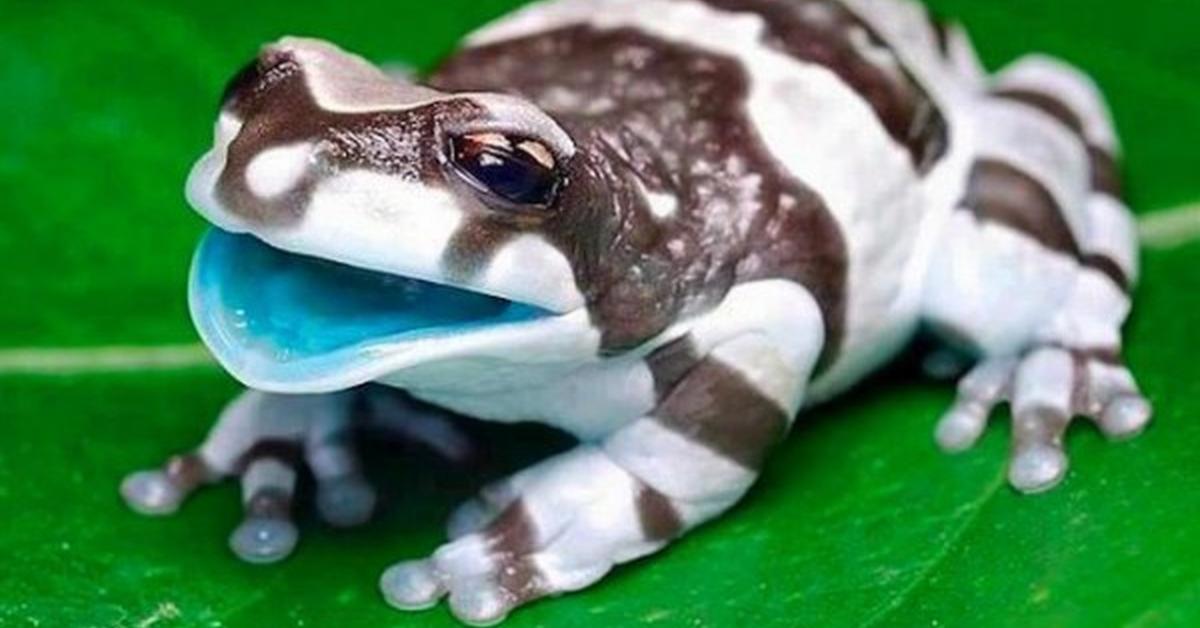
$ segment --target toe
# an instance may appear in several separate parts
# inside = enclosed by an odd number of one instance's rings
[[[432,558],[435,570],[453,579],[462,579],[490,573],[495,569],[495,560],[488,544],[481,534],[471,534],[447,544],[436,550]]]
[[[449,596],[449,603],[452,614],[462,622],[475,626],[489,626],[501,622],[512,609],[513,601],[512,596],[503,591],[487,578],[477,578],[464,581],[456,582]]]
[[[133,472],[123,480],[120,487],[120,493],[129,507],[139,513],[147,515],[166,515],[176,512],[182,500],[183,494],[166,476],[162,471],[156,470]]]
[[[1008,474],[1009,480],[1013,487],[1024,493],[1036,493],[1048,490],[1057,485],[1064,478],[1068,465],[1067,458],[1061,449],[1052,445],[1039,443],[1018,450],[1012,459]]]
[[[1151,419],[1152,409],[1148,401],[1139,395],[1128,394],[1116,397],[1105,406],[1099,418],[1099,424],[1103,432],[1111,439],[1127,439],[1136,436],[1142,432]]]
[[[345,477],[322,483],[318,486],[317,506],[322,518],[331,525],[339,527],[349,527],[359,525],[370,519],[376,504],[376,493],[363,479],[355,477]]]
[[[387,569],[380,578],[380,589],[388,604],[400,610],[421,610],[434,606],[445,592],[445,587],[429,560],[400,562]]]
[[[298,532],[293,523],[285,519],[273,518],[248,518],[235,529],[229,540],[230,547],[239,558],[248,562],[260,564],[273,563],[287,557],[293,551],[298,539]]]
[[[936,441],[943,450],[949,452],[959,452],[967,450],[976,443],[986,427],[987,415],[987,409],[976,404],[966,403],[958,403],[946,413],[938,423],[935,434]]]

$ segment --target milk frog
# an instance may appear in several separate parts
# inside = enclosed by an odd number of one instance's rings
[[[221,364],[251,390],[232,403],[199,448],[125,480],[123,494],[137,510],[164,514],[205,481],[240,476],[248,515],[230,541],[247,560],[270,561],[288,554],[297,536],[287,515],[299,464],[308,464],[318,482],[318,509],[332,522],[349,526],[369,516],[375,499],[346,435],[368,424],[411,433],[451,455],[464,447],[433,406],[491,422],[540,421],[578,436],[578,446],[487,487],[450,517],[448,542],[427,557],[405,557],[381,575],[382,596],[399,610],[424,609],[444,599],[463,622],[488,625],[530,601],[588,587],[620,564],[651,554],[737,503],[795,420],[890,360],[922,329],[968,360],[955,403],[936,426],[936,441],[952,452],[972,445],[997,403],[1009,403],[1014,419],[1009,481],[1020,492],[1044,491],[1065,477],[1064,433],[1073,416],[1088,417],[1114,440],[1142,431],[1152,413],[1121,358],[1121,331],[1137,269],[1136,239],[1117,176],[1118,143],[1102,96],[1083,73],[1048,56],[1026,56],[994,76],[983,72],[965,33],[903,0],[559,0],[533,4],[478,31],[421,84],[399,78],[328,42],[288,37],[268,45],[230,83],[221,101],[213,147],[198,161],[186,185],[188,200],[213,226],[195,257],[189,290],[198,332]]]

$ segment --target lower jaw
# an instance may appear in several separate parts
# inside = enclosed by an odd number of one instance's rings
[[[499,328],[528,323],[553,316],[550,312],[531,306],[452,287],[357,268],[286,252],[266,245],[254,237],[212,229],[202,241],[193,263],[189,292],[192,318],[201,336],[220,362],[247,385],[262,388],[307,390],[345,386],[348,378],[370,379],[372,368],[387,354],[409,347],[451,342],[461,337]]]

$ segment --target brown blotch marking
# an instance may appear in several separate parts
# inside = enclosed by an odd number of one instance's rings
[[[684,527],[682,518],[667,496],[656,489],[642,482],[638,482],[635,498],[635,506],[643,533],[646,539],[652,541],[665,541],[677,537]]]
[[[872,27],[840,3],[832,0],[792,0],[785,2],[765,0],[704,0],[722,10],[754,13],[763,18],[766,25],[765,43],[799,59],[827,67],[867,101],[889,134],[908,150],[915,168],[926,174],[945,154],[949,145],[949,127],[940,110],[917,80],[898,58],[894,68],[877,65],[853,46],[850,33],[858,28],[867,34],[870,45],[889,52],[892,48]]]
[[[1086,267],[1101,273],[1107,277],[1122,291],[1128,293],[1131,288],[1131,283],[1129,277],[1116,261],[1106,255],[1098,253],[1089,253],[1082,256],[1081,260],[1081,264]]]
[[[961,204],[982,220],[1002,224],[1028,236],[1050,249],[1079,259],[1080,250],[1057,202],[1046,188],[1032,176],[1002,161],[982,158],[974,164],[969,178],[966,195]]]
[[[769,449],[785,435],[789,418],[781,407],[765,396],[738,372],[710,356],[701,361],[667,396],[651,414],[660,424],[753,471],[759,470]]]
[[[738,60],[629,29],[598,30],[583,25],[569,27],[460,51],[432,76],[431,84],[446,91],[501,91],[526,97],[554,117],[578,143],[577,156],[562,165],[567,182],[560,191],[558,208],[537,230],[569,259],[593,324],[601,333],[601,352],[607,355],[628,350],[659,334],[688,310],[696,313],[717,305],[735,283],[769,279],[788,279],[807,287],[820,305],[826,330],[823,364],[833,360],[844,332],[847,252],[840,228],[818,195],[795,178],[770,153],[745,109],[750,79]],[[678,211],[669,221],[656,220],[640,190],[669,194],[678,199]],[[549,58],[555,62],[530,64],[528,60]]]
[[[515,597],[518,604],[543,596],[548,592],[542,575],[530,556],[538,550],[536,526],[523,499],[517,499],[500,514],[495,521],[489,524],[485,533],[496,565],[497,584]]]

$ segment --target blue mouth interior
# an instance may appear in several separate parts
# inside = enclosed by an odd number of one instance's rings
[[[459,334],[489,326],[526,321],[551,315],[542,309],[467,290],[379,272],[370,271],[276,249],[251,236],[233,234],[213,228],[201,244],[194,263],[190,289],[193,318],[205,342],[225,365],[242,379],[294,382],[329,374],[370,361],[372,346]]]

